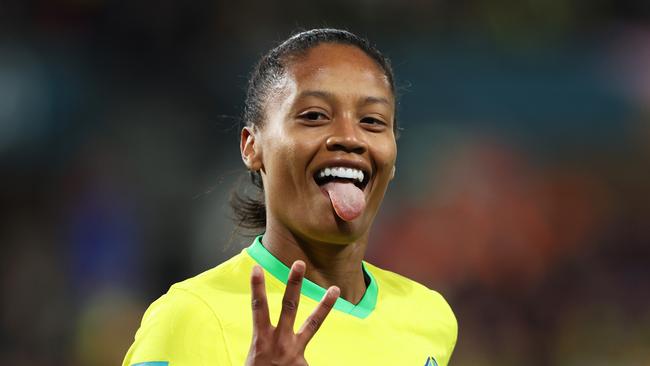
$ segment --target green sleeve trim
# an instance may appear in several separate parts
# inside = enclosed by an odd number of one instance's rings
[[[333,308],[356,317],[363,319],[370,315],[376,306],[378,290],[377,282],[373,276],[367,269],[364,262],[362,260],[362,269],[370,279],[370,283],[365,292],[360,302],[356,305],[351,303],[344,299],[339,297]],[[248,254],[261,266],[268,272],[280,281],[286,285],[290,268],[283,263],[269,252],[267,248],[261,242],[262,235],[256,237],[252,244],[246,249]],[[302,284],[301,293],[319,303],[327,290],[306,278],[304,278]]]

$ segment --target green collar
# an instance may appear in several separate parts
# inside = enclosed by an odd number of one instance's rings
[[[378,289],[376,280],[370,272],[366,269],[362,260],[362,268],[365,273],[370,279],[370,283],[365,292],[360,302],[356,305],[351,303],[344,299],[339,297],[334,306],[335,309],[359,318],[364,319],[374,310],[377,300]],[[254,242],[246,250],[251,257],[267,271],[280,281],[286,285],[290,268],[283,263],[269,252],[261,242],[262,234],[254,239]],[[325,289],[304,277],[300,293],[318,302],[321,300],[327,289]]]

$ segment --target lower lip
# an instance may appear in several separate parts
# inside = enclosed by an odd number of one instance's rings
[[[328,193],[323,187],[319,186],[318,187],[324,196],[328,198],[329,200],[329,195]]]
[[[313,180],[315,185],[317,186],[324,196],[328,198],[329,200],[329,195],[327,191],[321,186],[316,183],[315,180]],[[369,186],[370,185],[370,181],[369,180],[366,184],[366,185],[362,190],[363,193],[366,194],[366,190]]]

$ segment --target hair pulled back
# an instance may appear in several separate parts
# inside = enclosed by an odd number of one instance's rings
[[[248,84],[242,120],[243,126],[256,127],[262,127],[265,119],[265,107],[271,93],[278,82],[282,80],[286,73],[289,61],[303,56],[311,49],[323,43],[333,43],[353,46],[358,48],[377,63],[387,77],[391,91],[395,95],[394,77],[390,61],[376,48],[367,40],[348,31],[338,29],[324,28],[304,31],[295,34],[272,49],[260,59],[252,71]],[[239,194],[236,189],[232,192],[230,203],[236,225],[240,228],[258,232],[263,231],[266,225],[266,209],[264,201],[264,190],[261,174],[256,171],[250,171],[250,181],[257,190],[252,196]],[[393,125],[397,137],[397,119]]]

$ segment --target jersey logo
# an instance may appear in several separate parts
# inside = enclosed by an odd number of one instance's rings
[[[437,362],[434,357],[430,356],[431,357],[428,357],[424,366],[439,366]]]

